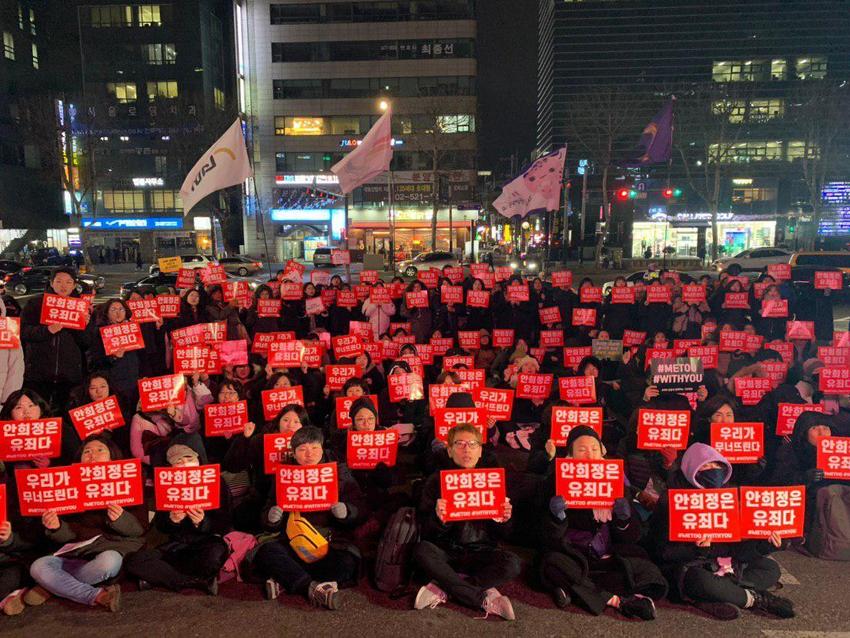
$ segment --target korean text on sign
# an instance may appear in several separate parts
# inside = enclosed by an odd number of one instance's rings
[[[446,521],[499,519],[503,516],[506,499],[505,473],[503,468],[484,469],[444,470],[440,472],[441,478],[441,496],[446,502]]]
[[[738,490],[734,488],[722,489],[672,489],[668,490],[669,506],[669,541],[695,542],[707,538],[713,541],[734,542],[740,540],[740,521],[738,501]]]
[[[602,508],[612,506],[615,500],[622,497],[624,493],[624,477],[623,460],[562,458],[556,460],[556,494],[563,496],[569,507],[582,509],[591,508]]]
[[[304,512],[329,510],[338,500],[338,482],[337,465],[335,462],[309,466],[286,465],[276,468],[276,495],[277,505],[285,511],[293,511]]]
[[[372,470],[379,464],[383,464],[389,467],[395,467],[399,440],[399,434],[396,430],[362,431],[349,430],[347,434],[347,465],[353,470]]]
[[[158,467],[154,469],[154,482],[156,506],[157,511],[185,511],[189,509],[214,510],[220,507],[220,469],[218,464],[193,467]]]
[[[684,449],[688,446],[690,427],[690,410],[668,410],[640,409],[638,413],[637,434],[637,448],[647,450],[676,449]]]

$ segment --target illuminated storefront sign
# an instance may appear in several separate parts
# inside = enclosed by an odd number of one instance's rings
[[[359,146],[362,141],[361,139],[353,138],[344,138],[340,140],[339,145],[342,148],[353,148]],[[404,139],[391,138],[391,146],[400,146],[404,145]]]
[[[163,178],[157,177],[133,177],[132,180],[133,185],[138,188],[145,187],[151,187],[164,186],[164,182]]]
[[[178,230],[183,228],[183,217],[177,217],[131,218],[101,218],[99,217],[94,219],[90,218],[83,218],[82,223],[83,227],[95,230]]]
[[[307,224],[314,223],[330,224],[331,228],[331,237],[334,239],[340,239],[345,226],[345,209],[271,209],[270,214],[272,221],[292,224],[303,223]]]
[[[340,183],[337,176],[332,174],[288,174],[284,175],[276,175],[275,180],[275,185],[307,186],[314,185],[332,185]]]
[[[308,135],[321,135],[325,134],[324,118],[292,117],[290,126],[285,127],[285,135],[307,136]]]

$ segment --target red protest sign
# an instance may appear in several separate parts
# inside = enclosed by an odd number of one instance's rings
[[[506,499],[505,472],[503,468],[495,468],[479,469],[444,470],[440,471],[441,489],[441,496],[446,502],[446,522],[502,518]]]
[[[337,299],[337,290],[330,288],[326,288],[320,291],[320,298],[325,307],[329,308],[332,306],[336,305]],[[356,295],[353,299],[355,306],[356,304]]]
[[[494,271],[495,280],[499,282],[503,281],[507,281],[514,273],[514,269],[510,266],[497,266]]]
[[[370,297],[372,287],[366,284],[354,285],[354,290],[358,301],[364,301]]]
[[[702,343],[700,339],[673,339],[673,344],[674,358],[685,357],[688,350],[693,347],[699,347]]]
[[[419,308],[429,308],[428,296],[428,292],[423,290],[424,291],[405,292],[405,304],[408,309]]]
[[[645,368],[649,368],[653,360],[671,360],[675,358],[675,353],[673,349],[657,348],[647,348],[645,355]]]
[[[571,430],[575,427],[584,426],[591,427],[601,438],[603,427],[603,407],[581,407],[553,405],[551,409],[550,436],[556,447],[566,446],[567,439]]]
[[[144,299],[128,300],[127,304],[131,312],[131,318],[134,323],[151,323],[156,322],[159,318],[159,305],[156,298]]]
[[[359,276],[359,282],[362,284],[374,284],[380,279],[378,271],[374,270],[362,270]]]
[[[850,332],[846,331],[833,331],[832,345],[835,347],[850,347]]]
[[[222,366],[235,366],[248,365],[248,355],[247,342],[243,340],[234,340],[221,342],[217,346],[220,361]]]
[[[341,390],[346,381],[352,378],[361,378],[363,373],[361,367],[356,365],[340,365],[330,364],[325,367],[326,379],[326,383],[331,391]]]
[[[764,423],[711,423],[711,446],[720,453],[731,463],[737,464],[757,463],[764,455]]]
[[[779,263],[777,264],[769,264],[767,267],[767,274],[778,281],[787,280],[791,280],[791,267],[789,263]]]
[[[0,350],[17,349],[21,347],[20,334],[20,318],[16,317],[2,317],[0,320]]]
[[[462,286],[448,285],[444,284],[441,288],[441,303],[446,304],[463,304],[464,291]]]
[[[376,364],[384,359],[384,343],[379,341],[377,342],[368,342],[364,343],[364,350]],[[421,343],[420,352],[422,352],[421,348],[426,345]]]
[[[393,303],[389,289],[383,286],[375,286],[370,289],[369,298],[370,302],[375,305],[383,305]]]
[[[467,293],[467,306],[475,308],[489,308],[490,304],[490,292],[486,290],[469,290]]]
[[[331,254],[331,263],[334,265],[346,265],[351,263],[351,253],[347,250],[332,249]]]
[[[715,368],[718,366],[719,354],[719,348],[715,345],[710,346],[692,346],[687,349],[687,356],[693,358],[698,358],[702,360],[704,370]]]
[[[326,309],[325,303],[321,295],[316,297],[310,297],[305,299],[305,311],[307,315],[315,315],[324,313]]]
[[[784,363],[789,366],[793,364],[794,360],[794,345],[787,342],[773,342],[764,344],[766,349],[773,350],[779,353]]]
[[[303,361],[303,353],[306,347],[299,341],[274,341],[268,345],[267,357],[269,365],[273,368],[293,368],[300,367]]]
[[[434,418],[435,438],[440,441],[446,442],[449,430],[458,425],[472,425],[478,429],[482,441],[487,441],[487,420],[486,411],[482,408],[451,408],[443,407],[432,410],[432,414]]]
[[[53,511],[60,515],[74,514],[82,511],[80,503],[80,485],[74,468],[70,466],[63,467],[51,467],[39,469],[15,469],[15,475],[18,491],[19,508],[21,516],[40,516],[46,512]]]
[[[616,286],[611,289],[611,293],[610,300],[612,304],[635,304],[635,288],[628,286]]]
[[[559,395],[560,399],[578,405],[593,403],[596,401],[596,396],[595,381],[594,377],[584,376],[575,376],[571,377],[559,377]]]
[[[778,436],[791,436],[798,417],[804,412],[811,412],[824,413],[824,406],[821,404],[812,404],[804,403],[800,404],[784,403],[778,403],[777,421],[775,434]]]
[[[392,468],[396,463],[399,440],[398,430],[362,431],[349,430],[347,434],[347,451],[346,458],[348,467],[353,470],[372,470],[380,463]]]
[[[452,370],[457,366],[464,366],[471,369],[474,365],[474,358],[470,355],[453,355],[444,357],[443,362],[443,369],[448,370]]]
[[[154,412],[173,406],[182,406],[186,399],[185,377],[181,374],[175,374],[157,377],[143,378],[138,381],[138,385],[140,394],[141,408],[143,412]]]
[[[817,468],[823,470],[825,479],[842,480],[850,480],[850,438],[829,436],[817,439]]]
[[[56,325],[75,330],[84,330],[88,323],[90,304],[81,298],[65,297],[53,294],[44,294],[41,308],[40,323],[44,325]]]
[[[443,274],[447,279],[454,284],[458,284],[462,282],[464,278],[462,265],[457,267],[444,267]]]
[[[21,461],[42,458],[55,458],[61,455],[61,417],[32,420],[10,421],[0,421],[0,461]]]
[[[672,304],[672,295],[669,287],[662,285],[653,285],[646,288],[646,301],[649,303]]]
[[[672,489],[668,490],[669,506],[669,541],[695,542],[705,538],[721,542],[737,542],[740,538],[740,520],[738,502],[738,490],[734,487],[720,489]]]
[[[825,367],[819,370],[819,389],[826,394],[850,394],[850,368],[846,367]]]
[[[219,353],[215,347],[197,346],[179,347],[174,348],[174,372],[177,374],[220,374],[222,371]]]
[[[220,468],[218,464],[193,467],[154,467],[154,478],[155,506],[157,511],[185,511],[189,509],[214,510],[220,508]]]
[[[788,365],[783,361],[764,361],[760,363],[763,375],[771,381],[771,389],[775,389],[786,380]]]
[[[156,297],[157,311],[158,315],[162,318],[175,318],[178,316],[180,307],[180,299],[179,295],[163,294]]]
[[[722,308],[727,309],[743,309],[747,310],[750,309],[749,301],[747,292],[726,292],[724,298]]]
[[[647,333],[642,331],[624,330],[623,335],[623,343],[624,347],[629,347],[640,346],[646,341]]]
[[[205,286],[226,284],[227,280],[227,276],[223,267],[219,264],[209,264],[200,270],[201,279]]]
[[[476,407],[484,409],[489,419],[496,421],[505,421],[510,420],[512,412],[514,397],[514,391],[509,389],[501,389],[481,387],[471,390]]]
[[[562,319],[560,309],[559,307],[555,306],[553,307],[540,308],[539,313],[540,323],[544,325],[552,325],[557,323],[561,323]]]
[[[336,305],[343,308],[354,308],[359,304],[355,290],[338,290],[336,293]]]
[[[287,261],[284,270],[284,277],[294,281],[300,282],[307,267],[292,259]]]
[[[262,354],[266,354],[270,347],[271,343],[277,342],[294,341],[296,336],[294,331],[282,332],[256,333],[252,345],[251,352]]]
[[[179,290],[182,289],[189,289],[195,286],[196,282],[196,269],[181,268],[178,272],[178,276],[174,287]]]
[[[469,331],[463,330],[458,332],[458,341],[459,347],[466,351],[479,350],[481,346],[481,335],[479,331],[475,330]]]
[[[417,280],[421,282],[428,289],[436,289],[440,275],[440,271],[432,268],[425,270],[419,270],[417,273]]]
[[[527,373],[523,372],[518,375],[515,398],[520,398],[536,400],[542,400],[548,398],[551,393],[554,378],[554,374]]]
[[[280,317],[281,314],[282,300],[273,298],[265,299],[259,298],[261,299],[257,299],[257,313],[258,317],[270,317],[275,318]]]
[[[195,345],[208,345],[224,341],[226,337],[226,321],[198,324],[184,328],[171,331],[170,336],[173,345],[177,347],[185,347]]]
[[[551,282],[553,287],[568,290],[572,288],[573,282],[573,273],[570,271],[556,271],[551,273]]]
[[[279,388],[261,391],[261,396],[264,418],[267,421],[273,421],[277,416],[285,406],[293,404],[304,407],[303,390],[301,385],[284,388]]]
[[[245,424],[249,421],[247,401],[242,400],[228,403],[208,404],[204,407],[205,419],[205,433],[207,437],[241,433],[244,429]]]
[[[422,377],[414,372],[409,373],[393,374],[387,378],[388,384],[390,402],[397,403],[405,400],[412,401],[424,399],[424,387]]]
[[[461,385],[447,384],[431,384],[428,386],[429,404],[430,411],[433,415],[434,410],[445,407],[449,397],[453,394],[460,392],[467,392],[466,388]]]
[[[763,297],[765,292],[768,287],[775,284],[769,283],[771,282],[755,282],[753,286],[754,297],[760,301]]]
[[[247,281],[239,280],[241,281],[233,281],[225,282],[222,286],[223,300],[226,302],[236,301],[246,307],[250,307],[251,297],[251,292]]]
[[[850,347],[819,346],[817,350],[817,359],[821,360],[826,367],[850,367]]]
[[[596,325],[597,317],[597,312],[595,308],[573,308],[572,313],[572,326],[586,326],[593,327]]]
[[[494,329],[492,335],[492,346],[498,348],[505,348],[513,346],[515,338],[515,329]]]
[[[843,286],[843,275],[841,271],[816,271],[814,278],[814,288],[822,290],[826,289],[835,290],[841,290]]]
[[[601,508],[611,507],[616,499],[624,497],[624,460],[560,458],[556,460],[556,493],[564,498],[568,507],[578,509]]]
[[[460,377],[462,385],[469,391],[480,387],[484,387],[485,383],[486,373],[484,369],[467,368],[455,370],[455,373]]]
[[[771,381],[767,378],[751,377],[735,377],[735,392],[736,396],[740,397],[743,405],[748,406],[757,405],[767,392],[771,391],[772,387]]]
[[[771,298],[770,300],[763,300],[761,306],[761,316],[764,318],[784,318],[788,317],[788,299],[782,299],[776,300]]]
[[[280,292],[281,299],[287,301],[298,301],[304,298],[304,294],[303,287],[301,283],[285,281],[281,283]]]
[[[689,441],[690,423],[691,413],[687,410],[670,410],[640,409],[638,413],[637,432],[637,448],[647,450],[680,449],[686,449]]]
[[[507,301],[516,303],[527,302],[530,300],[530,292],[528,284],[513,283],[513,284],[507,286],[505,296]]]
[[[814,321],[789,321],[786,325],[786,339],[791,340],[804,340],[813,341],[815,337]]]
[[[453,338],[441,338],[431,337],[429,342],[433,349],[433,355],[438,356],[444,356],[448,350],[452,348],[454,344]]]
[[[111,356],[120,351],[126,351],[141,350],[145,348],[144,340],[141,333],[140,324],[130,321],[126,321],[121,323],[108,325],[100,327],[100,332],[103,343],[105,354]]]
[[[263,435],[263,458],[264,474],[270,474],[275,473],[277,467],[287,461],[290,454],[290,442],[294,432],[289,432],[281,433],[277,432]]]
[[[144,504],[141,459],[131,459],[105,462],[75,464],[73,467],[76,472],[80,490],[80,508],[85,510],[106,509],[108,505],[118,505],[124,508]]]
[[[774,532],[785,538],[801,537],[804,532],[805,510],[805,485],[795,486],[761,487],[740,487],[740,530],[742,539],[766,539]]]
[[[602,303],[603,297],[603,292],[601,287],[589,286],[588,285],[580,287],[579,294],[580,303]]]
[[[350,416],[350,409],[354,402],[363,397],[356,397],[345,396],[341,397],[337,397],[335,401],[335,408],[337,429],[349,429],[352,425],[352,420]],[[379,404],[377,395],[366,395],[371,401],[377,412]]]
[[[81,440],[85,440],[89,436],[100,433],[106,430],[111,430],[125,425],[125,420],[121,411],[117,397],[113,395],[99,401],[94,402],[68,410],[71,421],[78,433]]]
[[[540,330],[540,346],[545,349],[563,347],[564,345],[564,334],[563,330]]]
[[[277,505],[285,511],[307,512],[328,510],[339,501],[338,492],[338,472],[336,462],[307,466],[287,465],[276,467],[276,497]]]
[[[742,331],[725,330],[720,332],[719,337],[719,348],[721,352],[732,352],[740,350],[745,350],[746,345],[747,333]]]
[[[342,335],[340,336],[332,337],[332,347],[334,355],[337,359],[343,358],[356,357],[363,353],[363,342],[360,336],[356,335]]]
[[[317,286],[319,285],[326,286],[330,285],[331,273],[315,269],[310,272],[310,282]]]
[[[682,302],[689,304],[700,304],[706,302],[706,287],[699,284],[687,284],[682,287]]]

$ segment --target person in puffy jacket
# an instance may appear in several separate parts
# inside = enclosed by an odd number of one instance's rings
[[[25,368],[23,350],[20,346],[16,348],[6,349],[0,350],[0,408],[10,395],[21,388],[23,384]],[[7,308],[1,296],[0,297],[0,317],[7,317]]]

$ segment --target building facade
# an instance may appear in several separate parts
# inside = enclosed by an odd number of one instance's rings
[[[833,236],[841,243],[848,231],[846,210],[823,197],[824,183],[813,188],[807,176],[824,167],[826,183],[847,183],[850,173],[846,128],[826,145],[821,134],[812,135],[820,116],[809,105],[844,91],[850,79],[850,12],[841,0],[813,0],[803,3],[761,0],[722,3],[691,0],[539,1],[538,146],[540,153],[569,143],[575,212],[581,209],[582,178],[574,178],[582,159],[590,172],[586,193],[586,243],[591,243],[602,203],[600,174],[607,161],[594,135],[613,145],[607,192],[612,208],[611,244],[622,246],[626,255],[664,252],[684,257],[702,256],[711,244],[712,201],[718,210],[718,243],[725,255],[760,245],[784,244],[789,247]],[[677,98],[673,158],[671,164],[639,170],[621,168],[647,122],[672,94]],[[713,185],[714,165],[721,166],[717,186]],[[634,196],[617,197],[618,190],[636,191]],[[670,198],[668,187],[682,193]],[[599,123],[612,114],[607,126]]]
[[[472,224],[478,217],[476,192],[477,108],[476,20],[473,0],[396,1],[236,0],[237,70],[243,108],[250,124],[257,193],[250,192],[244,218],[245,251],[252,254],[269,254],[280,260],[311,257],[315,248],[345,239],[346,203],[329,168],[355,147],[381,115],[381,101],[392,106],[394,155],[391,172],[356,190],[347,201],[348,237],[349,245],[374,253],[387,252],[394,235],[396,251],[408,254],[431,248],[431,221],[436,208],[438,222],[437,249],[456,249],[470,239]]]

